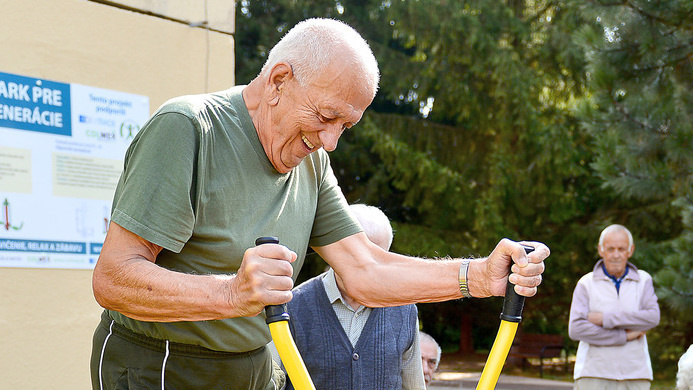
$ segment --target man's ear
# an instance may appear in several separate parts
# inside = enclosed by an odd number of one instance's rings
[[[631,245],[630,250],[629,248],[628,258],[630,258],[634,253],[635,249],[635,245],[633,245],[635,244]]]
[[[268,80],[268,98],[270,105],[277,105],[282,94],[282,90],[290,79],[293,78],[293,72],[291,66],[284,62],[279,62],[271,68]]]

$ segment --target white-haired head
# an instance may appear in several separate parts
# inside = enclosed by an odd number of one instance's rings
[[[429,343],[434,346],[437,352],[435,369],[437,370],[439,364],[441,359],[442,350],[437,342],[433,337],[426,333],[422,331],[419,331],[419,334],[420,344],[427,343]]]
[[[393,240],[393,230],[390,222],[387,216],[377,207],[363,204],[352,204],[350,207],[351,211],[358,220],[367,236],[371,241],[385,250],[389,250]]]
[[[631,233],[625,226],[617,224],[613,224],[605,228],[602,232],[601,232],[598,245],[601,247],[603,244],[606,237],[613,232],[623,232],[627,235],[629,242],[629,247],[632,247],[634,244],[633,237]]]
[[[377,91],[380,77],[377,61],[368,44],[358,32],[348,25],[340,21],[324,18],[311,18],[298,23],[272,48],[262,69],[261,74],[266,72],[281,61],[289,64],[298,83],[303,86],[307,85],[320,70],[325,68],[335,59],[353,59],[353,66],[358,68],[366,86],[374,95]]]

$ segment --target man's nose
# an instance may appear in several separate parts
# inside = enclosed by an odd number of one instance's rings
[[[323,130],[319,133],[319,137],[323,147],[326,151],[331,152],[336,149],[339,139],[343,131],[342,125],[336,124],[334,126],[330,126],[327,130]]]

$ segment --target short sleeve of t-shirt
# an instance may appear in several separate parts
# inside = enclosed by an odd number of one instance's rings
[[[195,218],[193,209],[196,184],[194,177],[198,142],[197,131],[192,121],[184,115],[176,112],[163,112],[155,115],[133,141],[127,153],[125,166],[114,198],[112,220],[126,229],[151,242],[174,252],[179,252],[192,234]],[[154,230],[165,225],[166,229]],[[125,196],[125,194],[137,194],[137,196]]]

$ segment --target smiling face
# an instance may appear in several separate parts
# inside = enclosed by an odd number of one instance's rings
[[[269,107],[258,127],[258,133],[268,158],[279,173],[287,173],[299,164],[305,157],[321,148],[329,152],[334,150],[343,131],[355,125],[361,118],[365,110],[372,101],[375,93],[364,87],[356,67],[350,65],[350,61],[335,61],[327,67],[325,71],[302,85],[294,78],[290,65],[281,62],[272,69],[268,85]]]
[[[604,264],[608,273],[613,276],[618,277],[622,276],[624,274],[627,264],[628,259],[634,254],[634,245],[630,245],[628,234],[622,230],[613,230],[604,236],[603,243],[597,247],[599,254],[604,260]]]

